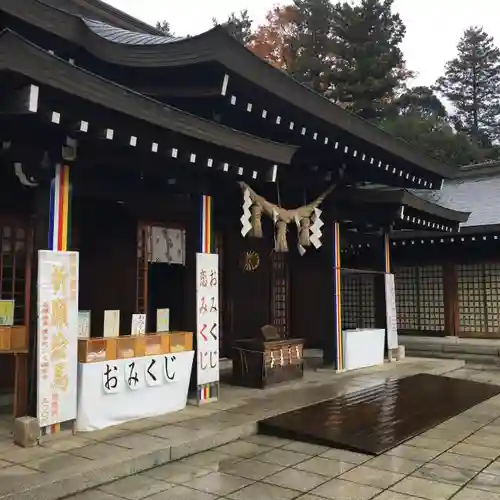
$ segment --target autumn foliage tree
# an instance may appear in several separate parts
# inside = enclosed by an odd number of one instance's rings
[[[248,48],[259,57],[275,67],[292,74],[296,59],[296,25],[298,13],[293,6],[275,6],[266,14],[266,22],[258,27],[249,44]]]

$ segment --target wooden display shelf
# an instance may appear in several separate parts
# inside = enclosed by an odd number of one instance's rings
[[[28,329],[24,324],[19,326],[0,326],[0,353],[25,353],[29,352]]]
[[[78,339],[78,360],[82,363],[89,363],[113,360],[117,359],[117,338],[107,338],[100,337],[96,338]]]
[[[193,351],[193,334],[190,332],[171,332],[167,334],[170,338],[170,353],[189,351]]]
[[[170,338],[168,334],[155,333],[153,334],[148,334],[138,337],[143,345],[142,351],[144,356],[150,356],[166,354],[170,354]]]
[[[141,357],[145,355],[145,348],[144,335],[138,336],[125,335],[117,337],[117,359],[126,359],[138,357]]]

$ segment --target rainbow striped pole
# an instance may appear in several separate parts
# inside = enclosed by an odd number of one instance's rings
[[[200,247],[199,249],[200,253],[214,253],[214,245],[213,222],[213,200],[211,196],[202,195],[201,200],[201,214],[200,221],[201,219],[200,230]]]
[[[333,272],[334,274],[333,278],[334,308],[334,324],[335,346],[335,367],[338,372],[344,369],[343,341],[342,334],[342,315],[341,292],[341,259],[340,236],[340,224],[336,221],[334,224],[333,238],[334,266]]]
[[[57,164],[55,168],[55,175],[51,182],[50,191],[49,221],[48,240],[48,249],[54,251],[59,251],[63,252],[68,251],[71,243],[71,196],[70,173],[70,167],[66,165]],[[46,434],[54,434],[60,431],[60,423],[52,425],[45,429]]]
[[[70,174],[70,166],[57,164],[55,170],[55,175],[51,183],[50,192],[49,226],[48,243],[48,249],[54,251],[68,251],[71,241],[71,197]]]

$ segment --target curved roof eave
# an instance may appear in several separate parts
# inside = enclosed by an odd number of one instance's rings
[[[105,22],[110,22],[122,28],[141,32],[153,35],[160,35],[163,33],[158,29],[116,8],[102,0],[40,0],[44,3],[51,7],[65,11],[71,14],[87,16],[100,19]]]
[[[341,197],[341,201],[349,201],[370,204],[388,204],[403,205],[419,211],[442,219],[459,223],[463,223],[467,221],[471,213],[452,209],[432,202],[409,191],[404,189],[398,189],[384,190],[372,189],[368,190],[364,189],[350,189],[345,191]]]
[[[132,117],[149,123],[156,126],[256,158],[279,164],[289,165],[298,147],[275,143],[241,132],[195,116],[162,103],[75,66],[47,52],[10,30],[5,30],[0,33],[0,70],[6,70],[21,74],[35,81],[121,113],[125,113]]]
[[[441,178],[455,178],[458,170],[431,157],[367,121],[360,118],[329,101],[325,98],[259,58],[248,50],[232,37],[225,27],[216,27],[202,34],[170,43],[133,45],[114,43],[96,34],[82,19],[49,7],[37,0],[2,0],[0,10],[4,10],[46,30],[80,45],[100,59],[118,65],[133,67],[165,67],[184,66],[214,60],[230,70],[305,112],[313,115],[325,122],[357,137],[375,148],[383,150]]]

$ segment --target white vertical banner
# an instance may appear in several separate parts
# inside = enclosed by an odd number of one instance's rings
[[[42,251],[38,251],[38,365],[37,376],[38,382],[37,415],[41,428],[76,419],[77,413],[77,385],[79,317],[78,308],[79,253],[75,252]]]
[[[397,349],[398,347],[397,313],[396,307],[395,286],[395,281],[394,274],[386,273],[385,276],[385,292],[386,314],[387,336],[388,349]]]
[[[196,268],[197,282],[196,286],[197,304],[197,384],[202,385],[219,381],[219,266],[219,258],[218,254],[196,253]]]

